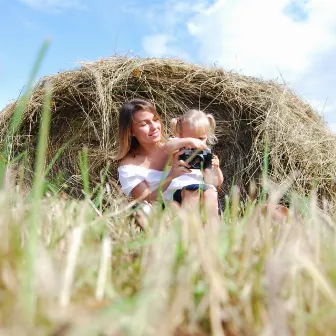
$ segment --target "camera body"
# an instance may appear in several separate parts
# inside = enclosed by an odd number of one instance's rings
[[[183,149],[183,153],[179,156],[179,159],[184,161],[188,163],[189,164],[191,169],[204,169],[211,168],[212,166],[212,161],[213,155],[211,151],[211,150],[186,149]]]

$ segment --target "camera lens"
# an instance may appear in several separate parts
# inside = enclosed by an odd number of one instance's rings
[[[199,155],[197,155],[192,161],[192,167],[195,169],[201,169],[202,164],[203,166],[203,160],[204,162],[203,156]]]

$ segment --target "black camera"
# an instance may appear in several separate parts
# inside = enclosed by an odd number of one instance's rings
[[[186,149],[183,149],[183,153],[179,156],[179,159],[184,161],[188,163],[191,169],[204,169],[211,168],[212,166],[212,160],[213,156],[211,150]]]

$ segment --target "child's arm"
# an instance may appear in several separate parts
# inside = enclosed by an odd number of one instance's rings
[[[217,176],[217,182],[218,182],[217,186],[221,186],[224,180],[223,174],[220,167],[219,159],[217,155],[213,155],[212,163],[213,169]]]
[[[166,153],[170,154],[174,153],[184,147],[188,148],[207,149],[209,149],[208,148],[204,142],[198,139],[194,138],[174,138],[169,140],[167,141],[169,142],[165,143],[164,149]]]
[[[204,181],[217,187],[220,187],[222,184],[224,179],[223,174],[220,168],[219,161],[217,155],[213,155],[212,164],[212,169],[206,169],[204,173]]]

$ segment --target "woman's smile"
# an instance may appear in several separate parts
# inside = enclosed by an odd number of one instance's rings
[[[153,133],[148,136],[152,137],[156,137],[160,135],[160,130],[158,129],[153,132]]]

